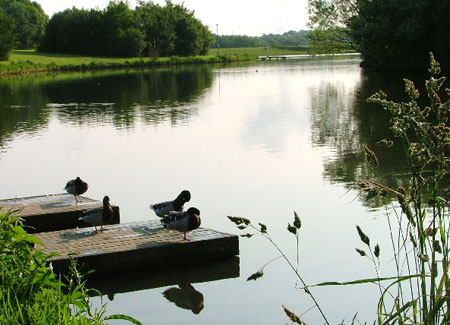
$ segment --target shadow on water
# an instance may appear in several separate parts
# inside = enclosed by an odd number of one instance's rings
[[[189,283],[185,283],[183,284],[179,284],[178,287],[171,287],[167,289],[163,292],[163,296],[169,301],[173,303],[180,308],[190,310],[195,314],[199,314],[204,307],[204,297],[202,293],[197,290]]]
[[[197,113],[197,108],[192,105],[212,84],[212,75],[211,68],[206,66],[199,67],[181,67],[166,69],[156,69],[136,72],[124,71],[64,74],[46,74],[6,79],[0,79],[0,147],[4,147],[6,142],[23,133],[32,134],[47,126],[53,110],[60,122],[80,125],[89,124],[95,125],[102,124],[112,124],[117,128],[133,128],[138,120],[146,124],[156,124],[169,120],[173,126],[188,120]]]
[[[95,276],[95,273],[87,279],[87,287],[95,290],[89,291],[92,296],[100,294],[108,296],[109,300],[113,300],[115,295],[125,293],[164,287],[171,286],[162,293],[167,299],[182,308],[191,310],[195,313],[201,312],[200,303],[203,307],[203,295],[194,288],[192,284],[235,278],[240,277],[240,260],[238,256],[226,259],[182,264],[166,267],[122,273],[115,273],[104,276]]]

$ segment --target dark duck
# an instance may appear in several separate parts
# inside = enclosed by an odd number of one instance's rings
[[[95,227],[95,232],[103,232],[104,230],[103,225],[109,224],[112,220],[114,216],[114,212],[112,207],[110,204],[110,199],[107,195],[103,199],[103,207],[99,208],[90,209],[85,211],[83,216],[79,218],[79,220],[91,225]],[[97,229],[98,226],[100,226],[100,230]]]
[[[172,201],[168,201],[154,204],[150,205],[150,209],[152,209],[158,217],[164,217],[168,215],[172,211],[180,212],[184,210],[183,209],[185,203],[190,201],[191,195],[189,191],[185,190],[184,190]]]
[[[170,230],[175,230],[184,233],[183,240],[187,240],[186,233],[195,229],[199,228],[201,222],[200,215],[200,211],[194,207],[190,207],[187,211],[181,212],[172,212],[167,216],[161,219],[161,224],[166,228]]]
[[[82,194],[86,192],[88,189],[88,184],[82,180],[81,180],[80,176],[75,179],[71,179],[73,180],[68,181],[64,189],[70,194],[74,195],[76,203],[80,202],[77,197]]]

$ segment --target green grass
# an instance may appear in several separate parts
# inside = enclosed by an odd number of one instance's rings
[[[95,57],[89,56],[71,55],[61,54],[43,53],[32,50],[14,50],[10,55],[9,60],[0,62],[0,75],[20,74],[21,73],[47,71],[78,71],[106,69],[158,66],[169,66],[189,64],[199,64],[222,63],[226,62],[250,60],[249,56],[230,56],[224,55],[218,56],[214,55],[183,57],[174,56],[154,59],[136,57],[132,58]]]

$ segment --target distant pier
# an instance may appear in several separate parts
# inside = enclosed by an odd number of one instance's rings
[[[258,56],[258,60],[264,61],[279,60],[297,59],[301,59],[319,57],[359,57],[361,53],[338,53],[336,54],[308,54],[286,55],[272,55]]]

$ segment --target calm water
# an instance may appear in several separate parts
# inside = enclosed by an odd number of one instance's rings
[[[394,186],[401,183],[398,150],[377,149],[381,166],[378,170],[366,164],[360,148],[364,142],[371,147],[388,133],[388,115],[383,111],[364,102],[378,88],[397,95],[402,87],[401,76],[384,77],[364,74],[356,59],[304,60],[218,67],[194,67],[136,72],[102,72],[64,75],[39,75],[0,80],[0,199],[61,192],[68,179],[80,176],[91,184],[87,196],[98,200],[107,194],[113,203],[120,206],[122,223],[155,218],[148,204],[173,198],[183,189],[189,189],[193,195],[189,205],[201,209],[203,226],[227,232],[240,233],[225,216],[243,216],[266,224],[272,236],[295,263],[297,258],[295,238],[286,231],[287,222],[292,222],[294,210],[298,212],[303,222],[299,246],[299,271],[308,284],[334,280],[343,281],[375,276],[371,263],[354,252],[356,247],[361,247],[354,225],[360,225],[382,249],[382,275],[390,276],[391,257],[383,254],[389,250],[385,216],[378,202],[366,202],[353,187],[359,179],[368,178]],[[108,303],[108,313],[126,313],[147,324],[283,324],[288,321],[281,308],[282,304],[300,315],[309,324],[322,324],[322,319],[309,298],[301,289],[289,267],[280,259],[269,264],[258,281],[246,281],[247,277],[280,254],[261,237],[240,238],[240,257],[230,261],[174,267],[168,270],[148,271],[105,278],[97,285],[105,294],[101,300]],[[331,323],[350,322],[356,312],[361,322],[375,320],[378,289],[372,285],[362,286],[317,288],[311,289]],[[163,295],[167,289],[171,297],[191,297],[192,310],[178,306]],[[195,289],[183,294],[173,286],[190,281]],[[100,297],[93,297],[94,307],[101,304]]]

